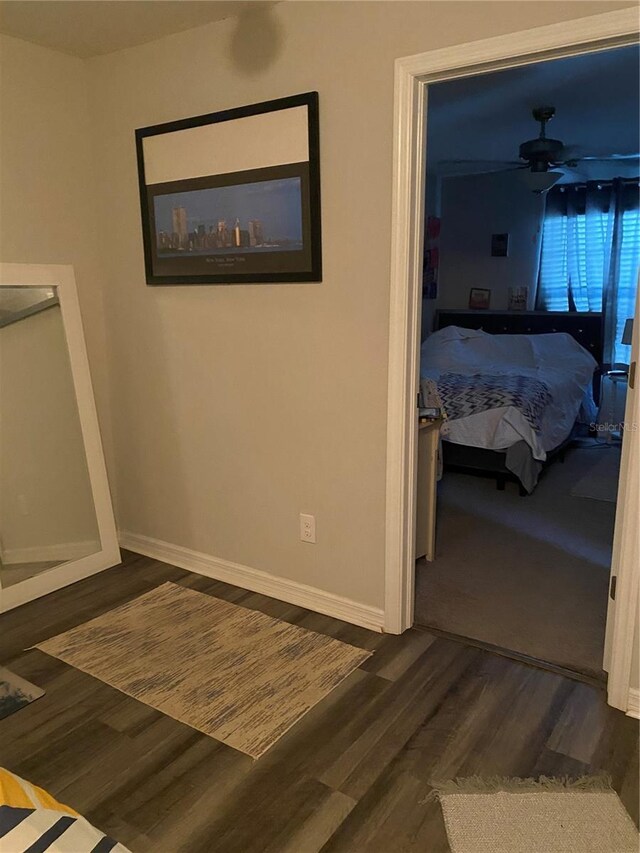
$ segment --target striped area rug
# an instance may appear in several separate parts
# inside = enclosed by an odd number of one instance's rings
[[[240,606],[168,582],[147,593],[88,622],[38,645],[39,649],[62,660],[178,720],[257,759],[320,700],[370,656],[370,652]]]

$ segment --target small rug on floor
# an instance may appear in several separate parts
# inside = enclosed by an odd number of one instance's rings
[[[370,656],[370,652],[197,591],[167,582],[130,602],[35,646],[158,710],[257,759],[317,703]]]
[[[608,779],[601,777],[586,777],[573,781],[566,779],[484,779],[473,777],[466,779],[459,779],[437,786],[435,793],[441,802],[451,853],[637,853],[639,846],[638,831]]]
[[[620,462],[620,448],[613,446],[601,448],[597,448],[591,452],[601,454],[596,463],[576,484],[571,490],[571,496],[587,498],[615,503],[617,498]]]
[[[45,691],[11,672],[7,668],[0,667],[0,719],[8,716],[44,695]]]

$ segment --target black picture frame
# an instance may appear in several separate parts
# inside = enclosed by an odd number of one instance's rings
[[[135,133],[146,280],[148,285],[220,285],[256,283],[287,283],[320,282],[322,277],[319,129],[319,101],[317,91],[292,96],[138,129]],[[206,175],[186,176],[181,179],[148,184],[146,178],[144,140],[149,137],[197,128],[302,106],[307,107],[308,160]],[[252,196],[264,211],[268,198],[275,207],[272,221],[288,224],[271,227],[290,228],[290,233],[265,237],[266,228],[261,220],[236,217],[236,222],[227,228],[224,218],[215,225],[215,203],[230,205],[232,199],[244,209]],[[186,203],[212,211],[208,224],[198,225],[194,231],[189,231]],[[162,229],[159,223],[168,221],[171,204],[172,233]]]
[[[497,233],[491,235],[491,257],[508,257],[509,247],[509,233]]]
[[[469,298],[469,310],[488,310],[490,306],[491,290],[484,288],[471,288]]]

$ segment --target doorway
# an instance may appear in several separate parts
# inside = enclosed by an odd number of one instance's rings
[[[428,91],[426,227],[420,370],[422,395],[442,397],[434,404],[448,415],[439,430],[444,471],[438,484],[437,554],[417,564],[415,623],[565,669],[578,676],[604,680],[602,663],[621,443],[630,354],[625,331],[633,322],[640,253],[640,49],[634,45],[550,60],[431,84]]]
[[[396,86],[394,176],[394,211],[390,343],[387,519],[386,630],[398,633],[413,624],[415,505],[415,479],[417,448],[417,420],[415,407],[418,376],[420,307],[419,303],[422,281],[422,228],[424,212],[425,161],[425,98],[430,83],[540,61],[632,44],[637,41],[637,22],[634,10],[624,10],[398,60],[396,64]],[[633,603],[638,584],[637,547],[628,515],[637,489],[638,471],[634,449],[625,436],[622,453],[621,498],[623,502],[616,523],[613,564],[617,585],[615,606],[609,605],[604,667],[609,670],[609,703],[626,711],[629,703],[629,682],[635,618]],[[638,394],[629,394],[626,420],[632,422],[638,407]]]

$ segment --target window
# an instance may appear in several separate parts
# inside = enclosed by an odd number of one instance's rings
[[[631,359],[631,346],[620,344],[625,323],[628,318],[634,317],[638,279],[638,270],[640,255],[640,211],[637,209],[624,212],[622,216],[622,236],[618,275],[618,286],[617,297],[618,309],[616,313],[615,355],[612,361],[629,364]]]
[[[625,205],[617,204],[612,194],[598,186],[575,192],[573,188],[564,189],[549,198],[544,221],[537,304],[540,309],[552,311],[612,311],[609,353],[605,354],[605,360],[610,363],[629,364],[631,347],[621,343],[625,321],[634,315],[640,253],[640,213],[638,209],[637,186],[632,186],[633,196],[625,186]],[[590,192],[597,192],[596,203],[590,203]]]

